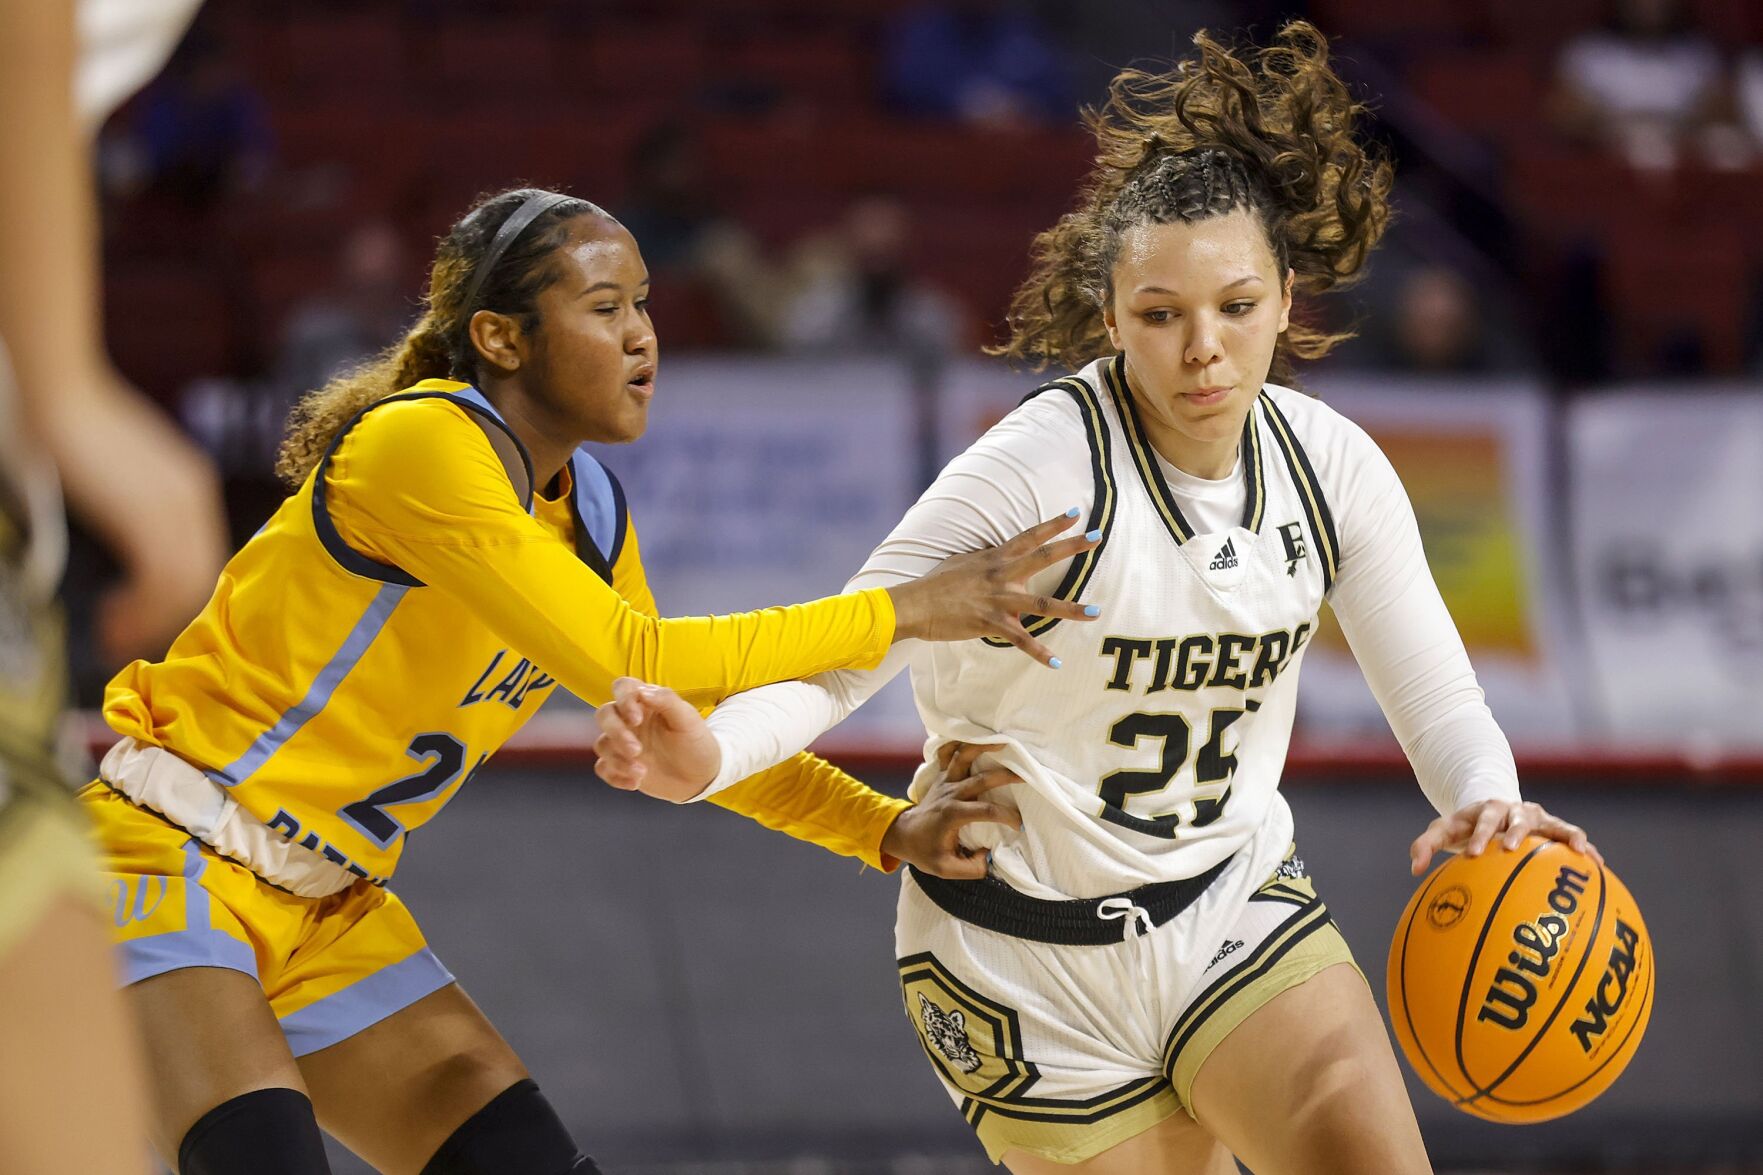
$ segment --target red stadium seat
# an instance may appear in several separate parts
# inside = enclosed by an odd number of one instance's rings
[[[1600,152],[1568,149],[1548,144],[1519,146],[1510,156],[1507,192],[1509,200],[1530,226],[1549,239],[1562,240],[1630,229],[1647,230],[1671,215],[1675,190],[1670,175],[1641,175],[1619,159]]]
[[[1551,54],[1565,41],[1575,34],[1598,27],[1603,21],[1607,0],[1480,0],[1484,7],[1486,27],[1502,42],[1516,48]]]
[[[419,63],[423,76],[433,82],[422,87],[437,106],[476,108],[486,100],[531,102],[545,100],[562,87],[565,74],[563,40],[552,21],[531,17],[449,19],[438,23],[423,39],[423,52]]]
[[[122,372],[160,402],[171,403],[193,378],[232,372],[237,361],[231,291],[225,289],[217,272],[194,264],[161,261],[112,267],[105,276],[104,291],[106,338],[113,359]]]
[[[1424,59],[1413,69],[1411,80],[1415,94],[1458,128],[1497,142],[1505,142],[1535,126],[1548,82],[1548,66],[1535,55],[1519,53],[1453,53]]]
[[[1643,371],[1650,370],[1658,354],[1677,336],[1686,335],[1699,341],[1711,372],[1736,373],[1744,351],[1743,323],[1749,291],[1749,258],[1738,233],[1722,231],[1720,226],[1705,226],[1700,230],[1641,234],[1611,241],[1604,281],[1614,317],[1612,334],[1622,359]]]
[[[1396,40],[1406,41],[1423,40],[1442,44],[1459,41],[1476,30],[1479,20],[1475,5],[1459,0],[1405,0],[1398,4],[1383,0],[1315,0],[1311,7],[1313,21],[1327,34],[1375,43]]]
[[[286,70],[280,78],[260,79],[274,90],[303,101],[316,94],[376,99],[403,92],[408,82],[405,29],[395,14],[381,10],[347,11],[306,9],[264,29],[266,35],[278,41]]]
[[[722,83],[764,86],[789,99],[806,99],[820,105],[849,106],[867,101],[873,89],[873,64],[850,38],[838,35],[786,35],[753,38],[729,47],[714,59],[713,76]]]
[[[1754,0],[1690,0],[1689,7],[1696,24],[1718,43],[1729,48],[1742,44],[1763,44],[1763,5]]]
[[[607,95],[650,94],[683,86],[691,89],[704,74],[710,53],[703,29],[684,23],[648,23],[638,26],[600,25],[587,31],[584,38],[565,47],[565,83],[582,92]]]

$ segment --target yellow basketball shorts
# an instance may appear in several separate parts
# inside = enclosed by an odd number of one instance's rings
[[[126,985],[188,967],[219,967],[244,972],[259,982],[296,1058],[335,1045],[452,982],[453,977],[431,951],[409,911],[394,893],[365,881],[325,898],[301,898],[280,889],[239,864],[220,856],[186,832],[95,781],[80,792],[80,800],[97,827],[101,869]]]
[[[1197,900],[1165,922],[1119,916],[1131,902],[1041,903],[999,895],[1000,883],[983,900],[1003,908],[983,921],[1016,929],[1010,934],[955,915],[947,890],[911,875],[903,881],[896,938],[905,1009],[944,1087],[996,1163],[1014,1149],[1067,1165],[1084,1161],[1187,1108],[1196,1073],[1220,1041],[1270,999],[1352,956],[1297,858],[1289,858],[1257,889],[1236,860],[1221,868]],[[1099,904],[1110,942],[1080,926],[1061,940],[1051,931],[1039,941],[1019,936],[1031,923],[1038,934],[1067,916],[1038,916],[1037,907],[1085,907],[1076,914],[1096,921]]]

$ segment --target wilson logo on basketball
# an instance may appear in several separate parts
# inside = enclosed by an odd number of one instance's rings
[[[1518,924],[1512,931],[1514,950],[1507,955],[1508,965],[1498,969],[1476,1018],[1516,1031],[1525,1025],[1537,996],[1536,980],[1547,980],[1554,960],[1570,930],[1569,916],[1576,912],[1590,875],[1563,865],[1548,897],[1549,911],[1528,922]]]
[[[1613,929],[1618,943],[1612,948],[1606,970],[1593,995],[1585,1004],[1585,1017],[1572,1022],[1568,1027],[1588,1055],[1607,1028],[1609,1018],[1618,1012],[1629,991],[1629,977],[1635,968],[1639,949],[1639,933],[1618,918]]]

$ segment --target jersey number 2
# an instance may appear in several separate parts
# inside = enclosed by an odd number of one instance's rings
[[[465,745],[449,733],[422,733],[413,739],[406,752],[411,758],[428,761],[420,772],[403,778],[378,789],[364,799],[350,803],[339,810],[339,815],[383,849],[406,831],[404,825],[384,809],[396,805],[425,801],[443,793],[459,779],[463,772],[467,752]]]
[[[1103,819],[1149,835],[1173,839],[1181,822],[1175,813],[1147,818],[1133,815],[1124,810],[1129,797],[1165,790],[1189,759],[1193,729],[1183,714],[1137,712],[1121,718],[1109,731],[1108,740],[1113,745],[1129,749],[1137,748],[1143,739],[1153,738],[1161,741],[1161,761],[1155,770],[1119,770],[1102,778],[1099,793],[1104,802]],[[1223,752],[1223,733],[1249,710],[1223,707],[1212,712],[1210,735],[1195,757],[1195,783],[1199,786],[1222,783],[1226,785],[1220,794],[1195,800],[1191,827],[1204,827],[1216,821],[1231,796],[1229,782],[1237,766],[1236,754]]]

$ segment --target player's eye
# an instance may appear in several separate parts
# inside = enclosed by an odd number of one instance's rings
[[[1226,305],[1225,312],[1233,316],[1243,316],[1253,311],[1257,303],[1252,300],[1240,300]]]
[[[1154,309],[1143,313],[1141,317],[1148,323],[1159,324],[1171,321],[1174,316],[1173,312],[1167,309]]]

